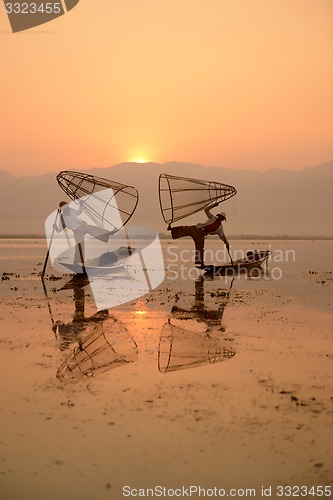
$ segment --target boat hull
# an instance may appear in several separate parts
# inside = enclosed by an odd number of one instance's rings
[[[135,253],[136,249],[124,247],[120,247],[120,248],[114,251],[106,252],[95,258],[87,260],[83,265],[80,263],[75,264],[62,262],[62,265],[68,269],[73,273],[78,274],[84,274],[88,272],[96,274],[112,273],[116,273],[123,269],[131,255]]]
[[[241,259],[221,265],[210,265],[204,266],[203,271],[207,274],[215,275],[216,276],[228,274],[233,274],[250,270],[250,269],[255,268],[261,267],[264,262],[268,259],[271,253],[268,249],[264,251],[260,251],[248,252],[248,254],[245,258]]]

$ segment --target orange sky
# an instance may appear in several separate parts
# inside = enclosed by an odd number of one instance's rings
[[[47,24],[25,32],[12,34],[3,4],[0,9],[1,112],[0,167],[18,175],[74,168],[104,167],[125,161],[147,160],[161,162],[176,160],[214,166],[257,169],[280,168],[297,169],[333,160],[333,0],[116,0],[80,0],[79,4],[69,13]]]

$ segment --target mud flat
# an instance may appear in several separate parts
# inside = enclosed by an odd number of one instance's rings
[[[268,273],[250,279],[179,280],[168,270],[166,281],[156,291],[111,311],[97,313],[89,285],[60,290],[71,277],[51,277],[51,269],[46,282],[46,296],[38,275],[41,269],[43,246],[38,246],[16,265],[10,258],[1,260],[0,316],[1,325],[0,348],[1,392],[0,481],[1,497],[7,500],[23,498],[45,499],[122,499],[124,486],[134,489],[161,487],[172,489],[191,486],[228,491],[232,488],[243,490],[253,488],[258,498],[262,487],[272,487],[272,498],[278,498],[277,486],[333,487],[333,361],[332,268],[316,261],[295,271],[284,269],[282,280],[271,280]]]

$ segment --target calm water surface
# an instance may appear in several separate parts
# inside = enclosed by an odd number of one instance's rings
[[[241,274],[233,279],[196,279],[201,275],[187,259],[194,248],[190,240],[163,240],[167,278],[157,290],[108,313],[96,313],[90,287],[61,289],[71,277],[67,275],[56,281],[46,279],[46,297],[39,276],[47,250],[44,240],[16,240],[0,240],[1,308],[0,366],[2,383],[0,488],[6,499],[28,498],[58,500],[122,499],[121,488],[125,484],[152,486],[157,482],[171,487],[198,482],[207,486],[247,487],[276,484],[331,484],[332,443],[332,269],[333,241],[232,241],[232,255],[239,258],[239,251],[272,249],[272,257],[267,268],[254,275]],[[221,256],[221,242],[212,239],[207,241],[207,262]],[[182,265],[186,280],[178,273]],[[48,266],[47,275],[57,274]]]

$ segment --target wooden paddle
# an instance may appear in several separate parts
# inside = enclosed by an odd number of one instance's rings
[[[49,257],[50,252],[50,248],[52,244],[55,232],[55,227],[57,223],[58,218],[60,213],[60,209],[57,210],[57,211],[55,220],[52,228],[52,232],[49,243],[47,252],[44,263],[41,275],[41,279],[43,280],[45,273]]]
[[[227,245],[227,249],[229,256],[232,266],[233,266],[233,262],[230,251],[228,246]]]

